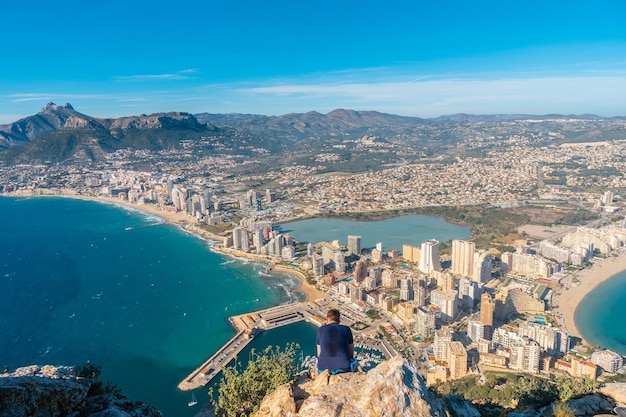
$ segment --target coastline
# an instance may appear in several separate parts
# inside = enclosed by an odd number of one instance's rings
[[[165,223],[177,226],[184,230],[201,238],[217,242],[222,242],[223,237],[201,229],[190,221],[191,217],[183,213],[171,212],[159,209],[153,204],[132,204],[127,201],[114,198],[99,196],[88,196],[75,194],[55,193],[46,194],[18,193],[10,193],[3,196],[12,197],[50,197],[69,198],[88,201],[92,201],[116,205],[159,217],[164,220]],[[314,300],[318,298],[323,298],[328,295],[308,283],[304,274],[295,268],[277,264],[271,258],[250,253],[246,253],[221,247],[221,245],[212,245],[211,250],[240,259],[248,259],[266,263],[272,263],[273,270],[290,274],[297,278],[299,285],[292,289],[296,292],[303,294],[306,301]]]
[[[306,302],[320,298],[324,298],[328,296],[324,291],[319,290],[314,286],[308,283],[306,277],[302,272],[295,268],[278,264],[271,258],[265,256],[242,252],[233,249],[225,248],[220,245],[215,245],[212,249],[217,252],[235,257],[236,258],[253,260],[266,263],[271,263],[273,271],[283,272],[293,275],[298,279],[299,283],[298,287],[294,288],[294,291],[304,294]]]
[[[604,282],[609,280],[622,271],[626,270],[626,252],[622,252],[617,256],[604,259],[594,262],[592,266],[584,269],[576,274],[579,281],[578,284],[567,289],[564,287],[557,300],[558,307],[555,309],[562,315],[563,321],[570,336],[580,337],[584,345],[588,343],[577,327],[575,319],[578,308],[582,300],[598,286]]]

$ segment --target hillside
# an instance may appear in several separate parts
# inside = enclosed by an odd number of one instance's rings
[[[591,115],[569,116],[551,115],[477,115],[459,114],[430,119],[394,115],[377,112],[339,109],[323,114],[314,111],[273,116],[242,114],[221,114],[173,112],[105,119],[79,113],[69,103],[61,106],[49,102],[37,114],[0,127],[0,160],[9,165],[22,164],[109,164],[113,160],[126,166],[149,167],[160,161],[177,163],[196,162],[205,157],[237,158],[240,162],[253,159],[256,164],[238,168],[244,171],[252,169],[258,173],[289,165],[317,167],[323,162],[322,172],[363,172],[393,166],[417,163],[436,158],[442,163],[458,158],[477,157],[505,143],[514,143],[528,147],[548,146],[574,142],[588,142],[624,139],[625,118],[604,118]]]

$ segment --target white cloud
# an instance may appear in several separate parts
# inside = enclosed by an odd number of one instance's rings
[[[476,78],[381,82],[367,83],[326,83],[322,84],[290,83],[238,89],[237,91],[253,99],[272,98],[276,100],[308,101],[312,103],[329,103],[332,108],[340,107],[346,103],[355,108],[369,108],[384,111],[388,108],[403,109],[402,114],[422,115],[427,117],[458,112],[479,113],[574,113],[597,112],[603,115],[615,115],[626,89],[626,75],[571,77],[564,76],[524,78],[480,79]],[[612,114],[602,114],[602,110]]]
[[[136,82],[153,81],[183,80],[192,79],[196,77],[194,75],[198,73],[198,69],[184,69],[186,70],[181,70],[174,73],[154,74],[140,74],[134,75],[116,76],[113,78],[117,81],[132,81]]]
[[[55,93],[16,93],[3,96],[7,98],[12,102],[16,103],[36,101],[46,103],[44,102],[58,100],[60,98],[64,101],[76,99],[105,99],[110,97],[110,95],[104,94],[77,94]]]

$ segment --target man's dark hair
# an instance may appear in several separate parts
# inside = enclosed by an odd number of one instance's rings
[[[339,310],[335,309],[330,309],[327,313],[327,319],[333,322],[335,322],[339,323],[340,321],[340,314]]]

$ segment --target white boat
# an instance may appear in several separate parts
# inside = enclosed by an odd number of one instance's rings
[[[192,393],[192,397],[191,401],[188,402],[188,406],[191,407],[197,404],[198,402],[196,398],[194,393]]]

